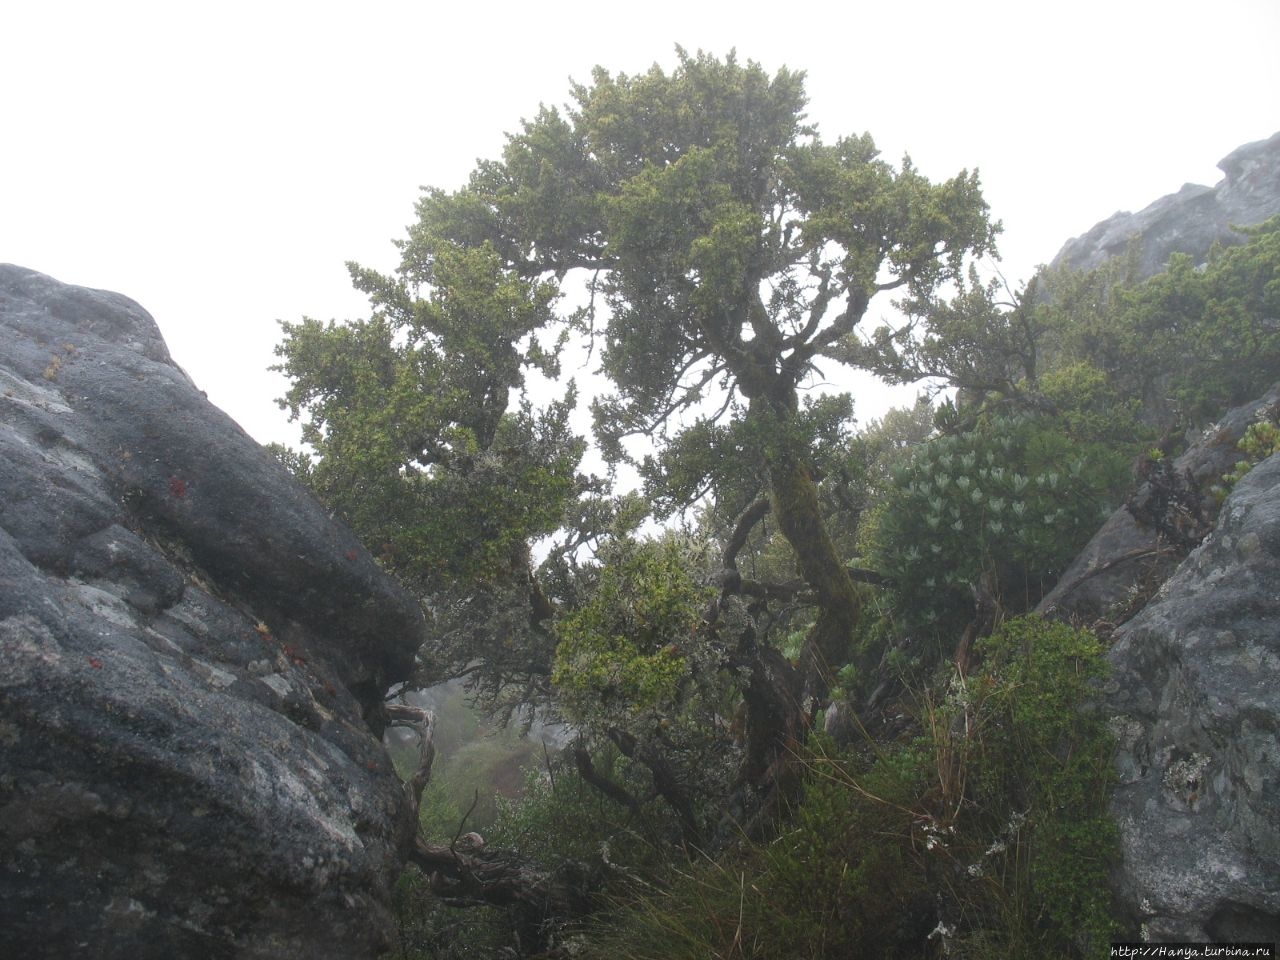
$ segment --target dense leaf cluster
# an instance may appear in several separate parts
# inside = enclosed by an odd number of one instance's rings
[[[974,612],[973,585],[981,585],[1004,610],[1022,612],[1034,605],[1118,503],[1128,480],[1128,458],[1104,446],[1073,441],[1053,419],[1024,415],[986,417],[968,432],[939,437],[921,446],[893,470],[890,489],[865,533],[877,567],[896,582],[895,605],[904,629],[927,629],[944,637],[956,637]]]

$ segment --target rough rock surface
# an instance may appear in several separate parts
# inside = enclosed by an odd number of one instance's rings
[[[1117,887],[1123,901],[1153,941],[1280,941],[1280,616],[1280,455],[1275,455],[1246,474],[1224,504],[1216,531],[1194,551],[1141,614],[1118,630],[1109,656],[1114,670],[1106,694],[1119,742],[1120,786],[1113,801],[1125,851]]]
[[[1155,528],[1139,523],[1127,507],[1118,509],[1080,552],[1052,591],[1036,607],[1039,614],[1088,626],[1099,620],[1123,619],[1126,607],[1152,594],[1175,569],[1186,553],[1173,544],[1162,542]],[[1200,513],[1210,520],[1217,511],[1217,503],[1209,491],[1242,458],[1237,445],[1247,428],[1261,415],[1275,416],[1280,410],[1280,383],[1261,398],[1231,411],[1172,463],[1175,476],[1188,479],[1197,496]],[[1150,489],[1139,489],[1133,499],[1140,502],[1151,497]]]
[[[352,534],[330,519],[265,451],[205,399],[170,358],[152,318],[135,303],[116,294],[69,286],[23,268],[0,266],[0,954],[16,957],[360,958],[374,955],[392,936],[387,893],[413,826],[408,804],[381,745],[382,693],[410,670],[423,619],[415,602],[384,576]]]
[[[1185,253],[1200,261],[1215,242],[1238,243],[1244,238],[1232,226],[1258,224],[1280,213],[1280,132],[1270,138],[1239,147],[1217,165],[1226,175],[1215,187],[1187,184],[1178,192],[1159,199],[1138,213],[1120,212],[1094,226],[1089,232],[1066,243],[1050,266],[1092,270],[1109,258],[1124,253],[1134,235],[1140,237],[1142,277],[1162,271],[1173,253]]]

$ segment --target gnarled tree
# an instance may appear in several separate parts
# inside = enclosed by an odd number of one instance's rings
[[[622,754],[649,768],[657,792],[672,802],[686,839],[699,843],[705,832],[662,748],[678,754],[677,737],[651,716],[654,702],[688,703],[691,688],[663,671],[692,663],[734,675],[746,712],[741,779],[755,789],[776,785],[776,763],[847,657],[862,597],[823,517],[820,459],[843,441],[851,409],[848,396],[801,402],[820,365],[860,365],[870,358],[859,329],[874,301],[932,302],[976,257],[992,250],[995,231],[973,172],[932,183],[906,159],[895,169],[864,134],[826,143],[806,120],[803,74],[680,52],[677,68],[630,76],[597,69],[563,109],[544,108],[510,137],[499,159],[480,162],[462,190],[426,190],[392,277],[352,266],[353,277],[375,306],[371,320],[349,326],[287,325],[283,367],[295,383],[287,399],[321,458],[309,472],[313,485],[430,595],[437,615],[454,611],[451,643],[433,644],[438,675],[464,673],[529,699],[602,697],[613,692],[606,682],[590,690],[552,672],[555,664],[590,675],[597,652],[646,658],[637,678],[671,683],[632,711],[657,732],[597,724]],[[705,653],[693,658],[669,629],[613,643],[615,628],[645,611],[645,603],[596,606],[580,590],[610,583],[610,573],[575,580],[563,567],[530,573],[529,539],[577,525],[563,552],[617,517],[635,522],[635,503],[591,498],[598,488],[574,475],[582,447],[567,426],[573,388],[543,410],[511,403],[529,366],[557,377],[556,345],[575,332],[596,345],[608,389],[593,400],[596,439],[608,460],[625,461],[632,438],[647,438],[652,454],[643,466],[658,514],[709,495],[732,531],[722,555],[721,596],[688,632]],[[747,618],[723,615],[735,596],[757,611],[772,603],[804,602],[813,611],[798,674]],[[754,526],[769,516],[786,539],[798,575],[767,583],[740,574],[736,559]]]
[[[677,69],[630,76],[597,69],[564,110],[546,108],[509,138],[501,159],[481,163],[460,192],[427,191],[403,251],[402,276],[409,282],[433,282],[442,252],[456,246],[493,250],[511,276],[560,284],[575,272],[583,276],[591,301],[575,319],[603,338],[602,367],[614,390],[594,401],[597,436],[607,456],[622,458],[626,436],[645,435],[670,455],[686,448],[681,435],[727,423],[739,438],[736,451],[759,464],[774,515],[816,604],[816,619],[805,653],[807,689],[820,700],[833,667],[845,656],[858,596],[823,522],[812,460],[815,422],[799,399],[823,358],[835,364],[856,362],[861,353],[858,329],[875,297],[888,294],[923,303],[960,274],[968,257],[992,250],[994,233],[974,172],[932,184],[906,158],[898,170],[880,158],[870,136],[849,136],[825,144],[804,116],[803,75],[783,69],[771,77],[759,65],[680,52]]]

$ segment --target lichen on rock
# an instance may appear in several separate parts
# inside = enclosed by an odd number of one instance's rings
[[[1113,808],[1121,829],[1125,860],[1117,875],[1119,894],[1154,941],[1273,941],[1280,938],[1280,685],[1280,468],[1280,456],[1276,454],[1247,473],[1224,503],[1215,532],[1186,559],[1143,612],[1117,630],[1109,657],[1114,671],[1106,693],[1114,729],[1123,730],[1117,760],[1122,780]]]
[[[409,674],[422,629],[422,611],[267,453],[206,399],[172,362],[154,321],[138,305],[120,295],[70,286],[24,268],[0,266],[0,931],[11,956],[356,958],[376,955],[393,937],[389,892],[414,826],[409,802],[381,744],[383,693]]]

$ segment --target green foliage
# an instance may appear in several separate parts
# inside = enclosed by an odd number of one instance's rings
[[[935,408],[927,397],[921,396],[911,408],[892,409],[882,419],[873,421],[848,439],[842,448],[819,463],[827,473],[820,488],[824,516],[841,555],[852,560],[852,565],[866,567],[875,561],[865,554],[869,543],[867,531],[875,528],[876,517],[883,509],[884,498],[894,487],[894,478],[911,460],[915,453],[934,433]]]
[[[1194,424],[1213,420],[1229,407],[1251,400],[1272,384],[1280,371],[1280,331],[1273,321],[1280,313],[1280,217],[1247,231],[1252,237],[1245,245],[1216,249],[1203,270],[1184,257],[1172,258],[1168,269],[1140,286],[1123,291],[1119,303],[1122,324],[1132,330],[1135,339],[1167,364],[1172,392],[1185,416]]]
[[[671,810],[653,797],[628,810],[585,782],[564,757],[528,767],[520,800],[499,800],[497,817],[486,837],[491,844],[520,851],[524,855],[549,864],[570,860],[602,871],[604,881],[628,883],[637,878],[654,877],[659,869],[668,865],[676,851],[668,839],[679,833]],[[595,757],[597,771],[640,796],[645,796],[646,771],[614,750],[600,750]]]
[[[698,960],[705,958],[777,960],[917,955],[928,929],[933,898],[912,849],[913,802],[927,787],[929,770],[922,753],[906,748],[877,762],[855,785],[843,763],[817,753],[812,756],[798,817],[769,843],[746,845],[740,853],[717,860],[699,859],[673,873],[668,887],[627,900],[599,926],[583,956],[635,960]],[[915,941],[914,952],[894,948]]]
[[[927,755],[912,743],[886,753],[867,766],[835,757],[829,745],[818,743],[809,761],[809,774],[797,816],[778,840],[766,847],[764,880],[768,883],[771,899],[781,900],[769,918],[769,938],[775,945],[762,956],[836,957],[888,948],[884,956],[896,953],[893,944],[921,940],[927,933],[932,901],[927,880],[912,849],[912,832],[920,796],[929,789]],[[785,954],[787,944],[804,945],[797,953]]]
[[[1172,420],[1197,426],[1215,419],[1226,410],[1258,396],[1280,376],[1280,330],[1273,321],[1280,311],[1280,217],[1243,231],[1248,239],[1240,245],[1215,248],[1203,266],[1180,254],[1171,258],[1167,270],[1139,283],[1132,280],[1133,260],[1118,259],[1089,274],[1052,274],[1046,279],[1053,300],[1040,308],[1040,320],[1052,331],[1048,338],[1054,367],[1086,364],[1105,376],[1108,388],[1129,410],[1141,405],[1147,419],[1162,429]]]
[[[1156,439],[1154,431],[1141,423],[1141,404],[1139,399],[1088,361],[1081,360],[1053,367],[1042,374],[1039,381],[1040,391],[1058,414],[1061,427],[1067,435],[1085,442],[1102,443],[1122,453],[1144,441]]]
[[[1238,448],[1245,455],[1229,473],[1223,476],[1223,494],[1228,491],[1255,466],[1280,450],[1280,424],[1268,419],[1260,419],[1250,425],[1238,443]]]
[[[603,775],[593,783],[609,782],[612,801],[637,810],[648,797],[660,797],[679,818],[680,832],[664,842],[700,843],[729,790],[740,751],[731,741],[722,716],[731,712],[741,693],[741,677],[730,668],[724,637],[706,621],[716,593],[703,583],[702,548],[683,537],[672,534],[646,541],[617,540],[607,546],[585,601],[556,621],[557,648],[551,678],[557,707],[571,722],[581,738],[575,748],[620,765],[630,781],[643,781],[637,789]]]
[[[979,730],[980,751],[971,752],[972,769],[965,774],[978,825],[985,825],[1000,858],[981,865],[982,877],[1017,866],[1017,886],[995,889],[992,907],[1008,917],[1017,941],[1028,944],[1028,956],[1044,956],[1032,946],[1069,955],[1104,957],[1116,931],[1108,881],[1109,870],[1118,855],[1118,831],[1107,811],[1115,781],[1112,740],[1100,711],[1089,706],[1107,669],[1101,645],[1091,633],[1031,617],[1011,621],[978,645],[983,661],[981,673],[943,716],[952,732],[958,718]],[[1013,832],[999,825],[1018,819]]]
[[[885,162],[867,134],[826,141],[804,119],[803,75],[679,50],[676,69],[630,76],[597,69],[562,108],[541,108],[458,191],[425,191],[391,277],[352,265],[353,283],[370,297],[371,316],[351,324],[285,323],[280,366],[293,383],[283,403],[301,421],[309,451],[276,453],[422,595],[433,619],[421,666],[430,677],[465,676],[490,705],[538,704],[574,721],[577,765],[531,774],[523,802],[497,805],[490,841],[656,883],[677,850],[716,849],[726,807],[760,802],[778,782],[765,780],[806,720],[778,649],[803,665],[805,692],[821,702],[829,680],[855,688],[878,648],[849,663],[876,589],[850,579],[851,566],[872,566],[894,577],[881,630],[893,656],[909,657],[904,632],[948,643],[972,613],[971,584],[992,592],[1010,612],[1031,605],[1113,502],[1133,444],[1153,439],[1139,411],[1176,376],[1165,354],[1142,348],[1174,308],[1200,312],[1176,330],[1180,350],[1193,343],[1209,364],[1177,386],[1181,403],[1198,408],[1240,387],[1213,337],[1265,358],[1242,381],[1272,368],[1273,332],[1255,320],[1274,305],[1273,226],[1241,253],[1221,252],[1203,275],[1180,265],[1172,279],[1131,291],[1118,271],[1076,283],[1074,300],[1005,295],[967,268],[993,249],[996,232],[973,172],[930,183],[909,160]],[[990,645],[986,671],[924,709],[920,736],[853,759],[814,750],[801,802],[774,842],[685,867],[665,891],[618,913],[620,956],[917,956],[940,920],[992,954],[1029,955],[1075,924],[1101,930],[1083,891],[1106,850],[1106,830],[1069,809],[1093,810],[1099,742],[1072,741],[1063,724],[1082,694],[1063,677],[1090,656],[1050,630],[1020,626],[1034,651],[1021,661]],[[934,439],[928,402],[851,438],[852,397],[807,398],[806,389],[830,365],[868,368],[900,381],[940,375],[965,394],[939,413],[951,435]],[[645,494],[611,499],[607,481],[578,474],[584,443],[570,427],[577,391],[559,378],[559,350],[570,335],[590,336],[610,389],[592,401],[596,438],[608,463],[634,462]],[[500,746],[491,740],[441,764],[425,808],[431,830],[446,837]],[[666,518],[698,504],[706,542],[634,536],[647,516]],[[863,341],[858,328],[877,296],[899,296],[912,326]],[[557,399],[533,404],[530,375],[556,382]],[[741,531],[733,570],[706,562]],[[584,307],[565,306],[574,283],[588,293]],[[746,703],[754,726],[728,721]],[[647,457],[628,445],[638,435],[652,444]],[[967,882],[969,865],[994,868]]]
[[[445,243],[436,250],[429,270],[392,279],[352,267],[355,284],[370,295],[374,314],[368,319],[342,324],[311,321],[283,325],[286,339],[276,350],[293,385],[282,402],[303,424],[303,437],[315,453],[277,452],[278,456],[360,535],[384,564],[421,593],[434,615],[432,640],[419,657],[424,685],[472,672],[477,661],[486,665],[475,686],[490,702],[533,697],[547,678],[552,647],[530,584],[530,543],[578,523],[608,522],[609,509],[598,504],[599,484],[576,473],[585,445],[568,423],[576,402],[573,384],[540,408],[516,396],[529,369],[555,373],[556,355],[539,345],[536,332],[552,319],[555,285],[527,280],[504,268],[491,246],[467,247]]]
[[[657,516],[667,516],[712,494],[716,503],[732,504],[738,512],[769,487],[768,459],[780,449],[799,448],[816,464],[830,465],[847,450],[853,418],[853,403],[848,393],[804,398],[798,410],[784,421],[767,417],[736,418],[723,422],[701,418],[671,439],[657,454],[646,456],[639,466],[647,498]]]
[[[284,325],[286,340],[278,349],[293,384],[285,400],[295,418],[306,415],[302,434],[318,455],[314,460],[285,454],[286,462],[371,543],[379,546],[400,573],[418,582],[431,585],[497,574],[528,540],[556,530],[577,490],[574,471],[584,448],[567,425],[574,392],[537,414],[528,403],[508,411],[508,390],[520,383],[514,348],[477,347],[479,333],[464,324],[425,322],[461,296],[453,285],[448,296],[406,309],[409,316],[381,313],[369,320],[341,325],[310,320]],[[493,276],[446,278],[495,284]],[[474,309],[458,307],[466,318]]]
[[[701,658],[696,648],[700,625],[712,594],[693,578],[686,545],[674,536],[660,540],[620,544],[614,557],[603,567],[590,600],[558,621],[556,659],[551,678],[565,710],[576,723],[599,722],[604,714],[612,724],[676,714],[682,682]]]
[[[923,302],[994,246],[995,231],[974,172],[931,183],[905,157],[898,168],[881,158],[867,134],[825,142],[804,120],[803,74],[678,50],[677,68],[632,76],[596,69],[563,109],[545,108],[508,138],[500,159],[479,162],[463,190],[424,192],[393,277],[351,265],[353,282],[371,298],[372,317],[352,324],[286,323],[281,368],[294,382],[284,402],[302,424],[315,459],[283,458],[398,571],[419,584],[441,622],[429,666],[444,675],[468,672],[495,699],[516,688],[535,698],[546,695],[555,601],[578,602],[574,551],[605,532],[570,525],[601,520],[602,485],[575,475],[583,444],[568,427],[574,388],[541,408],[511,406],[529,368],[557,378],[559,346],[575,331],[601,337],[600,364],[613,389],[593,401],[596,437],[610,462],[626,459],[623,441],[639,433],[658,448],[643,469],[654,514],[669,515],[709,493],[733,511],[769,490],[778,524],[818,605],[812,662],[838,655],[859,602],[825,525],[815,481],[828,454],[843,447],[851,406],[847,396],[800,402],[821,361],[860,364],[856,328],[877,295],[896,291]],[[604,663],[634,698],[662,699],[684,667],[652,650],[632,657],[620,633],[585,644],[586,626],[570,619],[565,650]],[[529,582],[531,540],[561,535],[543,581]],[[560,292],[574,272],[591,294],[585,307],[565,310]]]
[[[966,418],[992,406],[1052,412],[1075,438],[1128,446],[1153,439],[1164,432],[1209,423],[1230,408],[1258,396],[1280,376],[1280,330],[1274,320],[1280,310],[1280,217],[1244,230],[1245,243],[1213,249],[1205,265],[1176,254],[1163,272],[1141,280],[1138,247],[1087,273],[1064,268],[1043,271],[1024,292],[1003,294],[995,282],[984,284],[974,272],[957,284],[947,299],[911,296],[904,303],[909,322],[897,328],[882,326],[858,355],[862,364],[890,381],[909,383],[932,377],[959,389]]]
[[[598,930],[584,956],[652,960],[660,958],[755,958],[777,960],[916,957],[928,952],[985,958],[1104,957],[1116,933],[1107,886],[1108,871],[1118,853],[1118,833],[1105,813],[1114,779],[1111,744],[1103,718],[1086,707],[1105,664],[1096,637],[1064,626],[1027,618],[1009,622],[982,646],[983,668],[969,678],[955,677],[946,692],[922,701],[920,733],[894,745],[873,747],[864,758],[840,757],[818,742],[807,762],[808,775],[797,815],[768,843],[746,845],[738,855],[697,862],[677,872],[668,887],[624,903]]]
[[[895,290],[922,301],[962,274],[967,261],[992,249],[995,232],[975,174],[965,171],[939,184],[928,181],[906,157],[897,168],[883,160],[867,135],[824,141],[804,119],[803,75],[783,69],[771,76],[757,64],[678,51],[677,67],[631,76],[597,69],[563,110],[546,108],[509,138],[500,160],[480,163],[464,190],[427,192],[403,250],[402,273],[418,281],[434,282],[439,252],[452,246],[493,252],[510,282],[558,284],[578,270],[591,295],[586,308],[561,319],[602,337],[601,366],[613,388],[592,401],[596,438],[607,461],[627,460],[625,441],[641,435],[658,448],[643,470],[656,513],[667,515],[709,492],[728,510],[744,509],[763,487],[772,495],[778,524],[818,605],[810,664],[836,656],[859,602],[824,523],[814,478],[823,447],[844,430],[848,399],[801,404],[800,391],[814,378],[820,358],[839,364],[861,363],[856,328],[877,295]]]
[[[973,267],[967,277],[957,276],[951,299],[943,300],[935,291],[900,302],[910,321],[899,329],[884,325],[876,329],[863,357],[865,365],[890,383],[916,383],[929,378],[942,378],[952,386],[979,396],[992,393],[1015,398],[1036,378],[1039,340],[1042,332],[1034,317],[1032,295],[1002,300],[1000,281],[983,282]]]
[[[895,615],[906,629],[924,629],[954,639],[973,613],[971,585],[981,584],[1005,607],[1017,613],[1033,605],[1106,516],[1127,480],[1127,460],[1099,445],[1072,442],[1051,420],[1023,416],[985,418],[971,432],[939,437],[916,448],[915,455],[892,475],[893,485],[866,536],[878,568],[894,578]]]
[[[392,890],[392,907],[396,920],[398,942],[393,956],[398,960],[488,960],[515,946],[507,911],[500,908],[478,907],[468,910],[455,910],[444,905],[431,893],[428,883],[415,866],[403,871]]]

